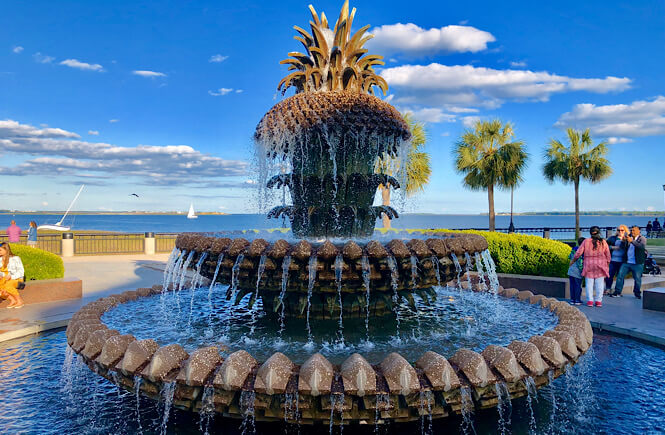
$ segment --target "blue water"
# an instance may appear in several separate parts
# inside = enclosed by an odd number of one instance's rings
[[[68,217],[65,223],[76,230],[99,230],[123,232],[145,232],[149,231],[163,233],[176,232],[210,232],[228,230],[261,229],[277,228],[282,226],[282,219],[267,219],[265,215],[253,214],[234,214],[230,215],[203,215],[195,219],[187,219],[185,215],[76,215]],[[481,215],[446,215],[424,214],[403,214],[400,218],[393,221],[393,227],[401,229],[424,228],[448,228],[452,229],[475,228],[488,228],[488,217]],[[574,215],[549,216],[539,215],[514,216],[514,223],[517,228],[538,227],[574,227],[575,221]],[[653,220],[655,216],[581,216],[580,220],[582,228],[597,225],[601,227],[615,227],[620,224],[645,226],[649,220]],[[21,228],[27,229],[29,222],[34,219],[38,225],[57,222],[61,215],[41,215],[25,214],[13,215],[0,215],[0,231],[4,229],[13,218]],[[496,216],[496,228],[507,228],[510,221],[509,216]],[[552,233],[553,238],[569,237],[571,235]],[[381,222],[377,220],[377,225],[381,227]],[[285,224],[289,226],[288,219]]]
[[[4,400],[0,412],[0,433],[45,434],[113,434],[159,433],[163,410],[163,405],[144,398],[140,398],[138,416],[136,399],[133,393],[122,391],[90,370],[82,363],[65,364],[66,337],[63,330],[0,343],[0,396]],[[595,335],[592,349],[565,375],[555,380],[552,385],[539,390],[533,405],[535,427],[531,434],[656,434],[665,432],[665,390],[662,383],[665,378],[665,350],[622,338],[600,333]],[[166,433],[199,433],[199,415],[172,409]],[[530,411],[526,399],[513,400],[508,433],[529,434]],[[498,414],[496,408],[475,413],[473,423],[476,434],[492,434],[498,431]],[[295,428],[276,424],[257,424],[257,434],[303,433],[320,435],[328,431],[320,426]],[[216,416],[209,426],[210,433],[240,434],[240,422]],[[431,433],[460,433],[461,418],[434,420]],[[381,434],[421,433],[421,423],[391,424],[379,430]],[[344,428],[343,434],[367,434],[374,431],[374,427],[352,426]],[[340,433],[339,427],[333,433]]]

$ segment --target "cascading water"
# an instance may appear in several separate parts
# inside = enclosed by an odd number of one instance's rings
[[[462,270],[460,263],[458,259],[458,258],[454,252],[451,252],[450,255],[453,261],[457,276],[456,283],[457,287],[460,288],[460,278]]]
[[[190,306],[187,325],[188,328],[191,328],[191,324],[193,312],[194,304],[195,291],[202,283],[204,278],[201,274],[201,268],[208,254],[209,253],[205,252],[201,254],[201,255],[195,266],[195,275],[192,281],[191,289]]]
[[[241,426],[242,434],[244,435],[248,433],[256,433],[255,422],[255,409],[254,405],[255,401],[255,391],[242,391],[240,396],[239,403],[241,411],[244,416]]]
[[[366,337],[366,341],[369,346],[370,342],[369,329],[370,307],[370,266],[369,261],[366,255],[363,255],[361,259],[361,263],[363,283],[365,290],[365,304],[366,314],[365,321]]]
[[[419,405],[421,417],[420,416],[421,430],[421,434],[432,434],[432,412],[431,393],[421,390],[419,394]],[[425,426],[425,419],[428,423],[427,429]]]
[[[285,304],[284,299],[286,294],[288,282],[289,273],[289,269],[291,262],[291,256],[287,256],[284,257],[282,265],[281,290],[279,297],[280,309],[280,326],[279,335],[280,341],[285,327]]]
[[[385,393],[377,393],[376,397],[375,418],[375,426],[374,431],[375,435],[378,435],[379,433],[380,424],[382,423],[381,414],[381,410],[389,408],[390,402],[390,396]]]
[[[495,264],[491,256],[490,250],[484,250],[481,255],[484,260],[487,271],[489,282],[490,280],[490,290],[492,294],[496,295],[500,284],[497,276]]]
[[[330,403],[331,407],[329,427],[329,434],[332,435],[334,426],[334,416],[336,411],[338,410],[341,422],[339,426],[340,428],[340,435],[343,431],[343,415],[344,395],[342,391],[342,393],[332,394],[330,397]]]
[[[206,336],[210,337],[213,333],[212,328],[211,330],[212,323],[213,305],[212,301],[213,289],[215,287],[217,279],[222,262],[224,258],[224,254],[220,253],[216,264],[213,276],[208,291],[208,328],[206,331]]]
[[[250,301],[250,306],[252,310],[251,329],[250,333],[250,337],[253,337],[255,331],[258,313],[257,304],[259,297],[259,289],[261,281],[262,276],[265,270],[265,266],[267,257],[264,253],[260,258],[257,270],[257,276],[256,287],[255,292],[252,297],[252,301]]]
[[[161,423],[161,429],[160,433],[166,434],[169,417],[173,401],[175,389],[175,380],[170,382],[165,382],[162,389],[160,393],[161,399],[164,402],[163,415]]]
[[[474,407],[470,389],[467,387],[463,387],[460,389],[461,401],[461,412],[463,421],[460,429],[461,429],[464,434],[468,434],[471,432],[476,433],[473,423],[473,415]]]
[[[434,268],[436,276],[437,284],[438,287],[441,287],[440,268],[440,263],[438,257],[432,255],[431,260],[432,264]]]
[[[201,407],[199,411],[199,429],[202,433],[207,434],[209,433],[209,428],[211,420],[214,418],[215,411],[214,398],[214,388],[212,384],[207,384],[204,388],[202,397],[201,398]]]
[[[139,428],[139,433],[143,432],[141,420],[140,407],[140,388],[143,378],[138,375],[134,375],[134,391],[136,402],[136,416],[137,424]]]
[[[164,274],[163,283],[162,293],[167,291],[171,279],[173,275],[174,268],[177,260],[180,256],[181,252],[178,248],[174,247],[170,254],[166,265]]]
[[[400,302],[400,297],[398,293],[398,288],[399,272],[397,266],[396,259],[392,256],[387,257],[387,262],[390,272],[391,282],[391,286],[393,290],[393,302],[394,310],[396,317],[396,332],[395,336],[398,341],[400,340],[400,313],[398,309],[398,306]]]
[[[187,273],[186,273],[195,253],[196,253],[193,249],[187,256],[186,260],[183,262],[179,279],[178,286],[177,290],[180,291],[183,287],[185,283]]]
[[[470,256],[468,252],[465,252],[465,273],[467,281],[469,288],[472,288],[471,273],[471,267],[472,261]]]
[[[482,257],[478,254],[480,253],[475,253],[474,256],[476,267],[478,273],[479,281],[481,288],[485,289],[487,286],[485,278],[485,271],[483,267]]]
[[[498,431],[501,435],[510,433],[511,420],[512,406],[510,398],[510,394],[506,382],[497,382],[495,385],[495,390],[498,402],[497,407],[499,418],[497,425],[498,425]]]
[[[533,402],[537,400],[537,391],[534,379],[530,376],[524,379],[525,386],[527,390],[527,405],[530,415],[529,423],[530,433],[536,433],[537,427],[533,406]]]
[[[308,339],[308,344],[313,347],[313,339],[311,329],[310,321],[311,303],[311,299],[316,279],[317,270],[318,262],[316,255],[312,255],[309,260],[308,267],[309,272],[308,277],[307,303],[306,324]]]
[[[238,286],[240,266],[244,259],[244,254],[239,254],[232,268],[232,273],[230,293],[230,297],[233,299]]]
[[[413,255],[412,254],[410,258],[411,268],[411,284],[413,289],[416,289],[417,285],[418,267],[418,258]]]
[[[344,346],[343,321],[343,311],[342,288],[343,260],[342,254],[337,254],[334,265],[335,271],[335,276],[340,312],[339,318],[338,343],[340,346]]]

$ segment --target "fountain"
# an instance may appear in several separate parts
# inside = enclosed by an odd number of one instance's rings
[[[411,134],[400,114],[389,104],[373,95],[374,86],[386,92],[386,83],[372,68],[382,64],[380,56],[366,55],[367,25],[351,35],[354,13],[346,2],[333,28],[312,8],[311,33],[295,26],[307,53],[292,52],[284,62],[292,72],[280,82],[279,89],[295,88],[296,94],[276,104],[259,122],[254,136],[263,168],[280,167],[280,173],[270,178],[267,169],[261,173],[267,188],[287,188],[293,204],[277,206],[267,214],[271,217],[289,216],[293,238],[232,237],[222,234],[180,234],[167,267],[163,285],[126,292],[91,302],[74,315],[66,331],[68,343],[93,371],[131,392],[165,402],[164,426],[171,406],[199,413],[206,421],[215,413],[243,420],[243,427],[253,427],[255,421],[339,424],[423,421],[461,413],[466,423],[474,409],[497,407],[503,413],[512,398],[528,396],[566,371],[591,345],[593,334],[587,318],[576,308],[551,298],[499,286],[486,240],[479,235],[455,233],[431,233],[388,239],[373,238],[376,219],[383,213],[391,219],[399,217],[392,207],[372,205],[378,186],[400,187],[398,179],[376,172],[377,160],[405,158],[402,151]],[[332,362],[319,351],[300,358],[277,351],[259,360],[245,349],[223,349],[214,344],[187,350],[180,344],[160,345],[154,338],[140,338],[105,325],[122,304],[139,304],[141,300],[161,299],[163,318],[173,315],[176,329],[182,291],[191,291],[185,330],[195,332],[198,285],[206,308],[205,339],[230,334],[241,325],[231,317],[249,311],[247,347],[260,338],[262,322],[274,324],[278,342],[292,334],[285,326],[290,322],[300,322],[307,335],[302,348],[313,351],[318,325],[331,325],[340,354],[349,349],[350,320],[360,327],[364,349],[372,350],[371,319],[396,321],[394,343],[402,343],[401,334],[420,334],[434,322],[446,321],[446,314],[435,310],[444,305],[452,317],[469,293],[486,294],[483,303],[493,306],[524,304],[554,319],[550,329],[514,340],[505,346],[490,344],[478,349],[458,348],[447,357],[419,346],[419,358],[401,355],[399,346],[372,362],[355,350]],[[166,298],[174,298],[177,313],[170,313],[164,306]],[[464,313],[458,318],[470,329],[474,318]],[[186,285],[186,271],[196,271],[194,285]],[[230,299],[223,311],[214,307],[218,299]],[[214,329],[217,316],[225,329]],[[442,295],[445,288],[458,290]],[[212,281],[204,286],[201,276]]]

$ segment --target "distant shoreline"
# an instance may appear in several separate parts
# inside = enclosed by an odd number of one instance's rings
[[[69,215],[128,215],[151,216],[164,216],[168,215],[179,216],[186,216],[187,212],[133,212],[129,211],[107,212],[79,211],[77,212],[70,212]],[[0,215],[62,215],[65,211],[13,211],[1,210]],[[198,212],[197,216],[206,215],[229,215],[229,213],[219,212]]]

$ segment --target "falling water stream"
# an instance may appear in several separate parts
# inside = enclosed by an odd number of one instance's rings
[[[371,271],[369,261],[366,255],[363,255],[361,259],[361,263],[363,283],[365,290],[365,304],[366,314],[365,319],[366,341],[369,346],[370,340],[369,330],[370,308],[370,273]]]
[[[318,264],[316,255],[312,255],[309,260],[308,268],[309,270],[308,279],[307,302],[306,325],[307,329],[308,343],[313,347],[313,340],[310,321],[311,302],[311,298],[313,293],[313,289],[316,281],[317,268]]]
[[[282,336],[285,326],[285,304],[284,299],[286,294],[288,282],[289,273],[289,269],[291,262],[291,256],[284,256],[282,267],[281,290],[279,297],[280,309],[280,322],[279,339],[281,340]]]
[[[335,271],[335,275],[338,298],[339,305],[340,309],[339,321],[338,340],[338,344],[343,347],[344,345],[343,322],[343,311],[342,288],[343,260],[342,254],[341,253],[336,256],[334,265]]]

